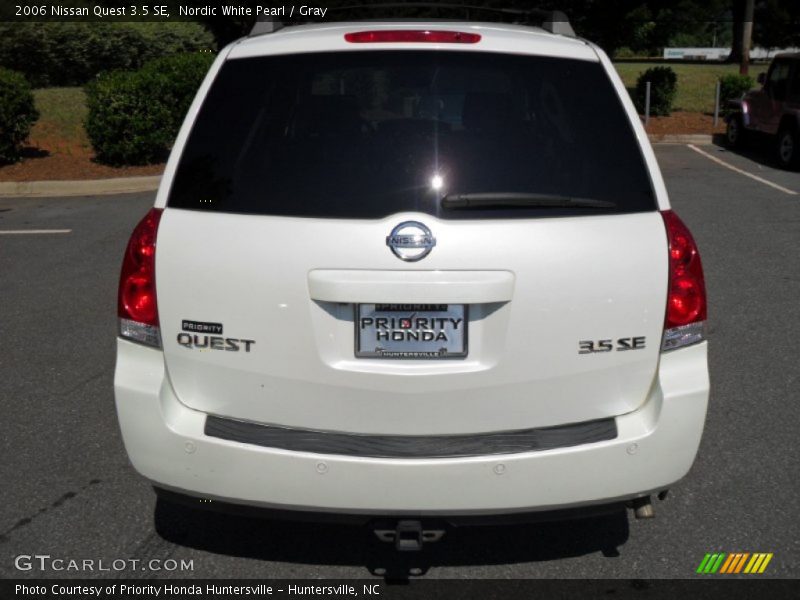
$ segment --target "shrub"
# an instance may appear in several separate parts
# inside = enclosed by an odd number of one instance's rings
[[[141,66],[155,59],[169,55],[195,52],[207,50],[217,50],[213,35],[200,24],[192,22],[142,22],[140,23],[127,23],[128,28],[142,40],[141,54],[136,67]]]
[[[173,107],[172,113],[174,117],[172,125],[175,136],[197,91],[214,59],[214,55],[207,53],[185,53],[168,56],[151,61],[143,67],[142,71],[167,80],[167,86],[164,91]]]
[[[657,116],[668,116],[672,109],[677,89],[677,76],[670,67],[662,66],[648,69],[638,77],[634,93],[634,101],[639,111],[644,114],[646,94],[646,84],[649,80],[651,84],[650,107],[650,114]]]
[[[115,71],[101,74],[86,87],[88,112],[86,130],[99,161],[114,165],[131,165],[150,164],[162,161],[168,153],[190,104],[213,59],[213,55],[204,53],[174,55],[152,61],[137,71]]]
[[[720,104],[723,114],[730,111],[729,102],[735,100],[739,100],[744,94],[755,86],[755,81],[750,77],[746,75],[734,74],[731,74],[720,77]]]
[[[636,57],[637,53],[633,51],[629,46],[624,46],[619,48],[614,51],[614,59],[627,59]]]
[[[34,98],[29,84],[22,74],[6,69],[0,68],[0,163],[14,162],[19,159],[22,144],[28,138],[31,127],[40,115],[34,105]]]
[[[117,22],[106,23],[98,22],[51,22],[47,23],[0,23],[0,65],[22,72],[35,87],[81,85],[102,71],[118,69],[137,69],[151,59],[171,54],[215,49],[213,35],[200,24],[191,22],[157,23]]]
[[[40,87],[46,83],[46,78],[42,75],[47,69],[47,64],[51,59],[53,42],[48,37],[43,27],[39,28],[31,23],[16,23],[2,22],[0,26],[0,66],[23,73],[34,87]]]

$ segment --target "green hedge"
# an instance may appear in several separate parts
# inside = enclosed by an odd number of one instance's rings
[[[22,145],[29,135],[31,127],[40,115],[34,105],[34,98],[29,83],[22,74],[6,69],[0,68],[0,163],[8,163],[17,161],[20,157],[20,153]]]
[[[650,114],[656,116],[668,116],[671,112],[677,90],[677,77],[675,73],[670,67],[662,66],[648,69],[638,77],[633,96],[637,109],[643,114],[645,110],[646,98],[646,82],[651,82],[650,107]]]
[[[114,71],[102,74],[86,87],[88,112],[86,130],[95,152],[98,161],[113,165],[136,165],[158,163],[166,158],[190,104],[213,59],[213,55],[206,53],[178,54],[151,61],[138,71]]]
[[[746,75],[736,74],[731,74],[720,77],[720,104],[723,114],[730,112],[729,102],[735,100],[739,100],[744,94],[755,86],[755,81],[750,77]]]
[[[49,23],[0,23],[0,66],[23,72],[34,87],[82,85],[102,71],[118,69],[136,69],[152,59],[171,54],[215,49],[214,37],[201,24],[191,22],[153,23],[120,22],[116,23],[53,22]]]

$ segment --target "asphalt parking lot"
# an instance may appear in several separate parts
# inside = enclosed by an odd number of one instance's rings
[[[0,405],[2,409],[0,447],[0,577],[172,576],[215,577],[367,577],[371,574],[403,574],[434,578],[691,577],[706,552],[774,552],[766,577],[799,577],[800,454],[797,446],[800,312],[800,173],[779,172],[758,155],[734,155],[715,146],[659,145],[656,151],[676,210],[693,230],[703,256],[710,303],[711,405],[699,457],[691,472],[656,509],[656,519],[637,522],[624,513],[584,521],[457,529],[422,553],[400,555],[374,541],[367,531],[356,527],[263,521],[205,513],[183,517],[157,505],[152,489],[130,467],[117,429],[112,390],[115,345],[117,280],[121,256],[130,231],[152,202],[153,194],[63,199],[0,199]],[[193,560],[192,572],[115,572],[17,571],[15,556],[42,554],[68,559],[160,559]]]

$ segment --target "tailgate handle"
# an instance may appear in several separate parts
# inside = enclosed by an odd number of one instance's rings
[[[311,298],[319,301],[353,303],[460,303],[469,304],[511,301],[513,294],[515,275],[509,271],[427,271],[311,270],[308,276],[309,293]]]

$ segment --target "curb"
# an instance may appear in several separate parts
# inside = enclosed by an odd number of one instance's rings
[[[158,187],[161,177],[160,175],[150,176],[92,180],[66,181],[0,182],[0,198],[5,197],[62,197],[104,195],[155,191]]]
[[[133,177],[95,180],[15,182],[0,182],[0,198],[21,197],[63,197],[105,195],[155,191],[159,186],[161,175],[153,176]],[[709,134],[670,134],[664,135],[648,134],[648,138],[651,143],[678,144],[711,144],[713,136]]]
[[[663,143],[686,144],[712,144],[713,140],[713,134],[648,134],[648,137],[651,143]]]

